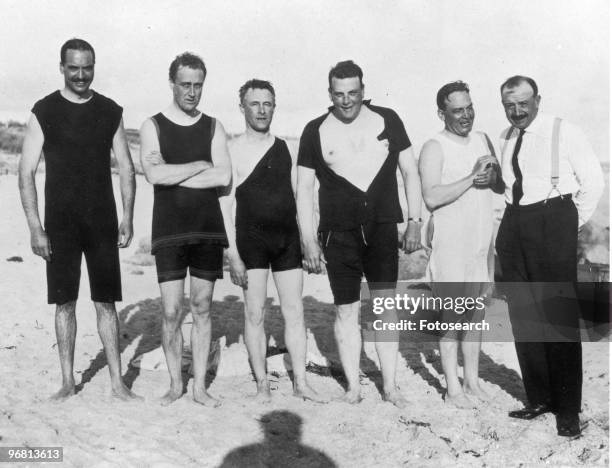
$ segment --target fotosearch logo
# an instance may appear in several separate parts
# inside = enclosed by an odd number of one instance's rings
[[[484,297],[436,297],[421,295],[417,297],[405,294],[396,294],[395,297],[374,297],[372,301],[373,305],[372,309],[374,313],[378,315],[390,310],[403,310],[413,314],[420,310],[453,311],[458,314],[462,314],[468,311],[485,309],[485,301]]]

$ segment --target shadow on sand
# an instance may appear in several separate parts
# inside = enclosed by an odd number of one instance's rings
[[[145,300],[129,305],[118,312],[120,332],[119,345],[121,354],[137,340],[134,358],[151,351],[161,346],[161,332],[162,306],[160,298]],[[335,305],[316,300],[312,295],[303,298],[306,327],[313,333],[317,346],[321,353],[331,364],[329,368],[309,367],[309,371],[330,376],[336,380],[341,387],[346,388],[346,380],[340,363],[333,330],[335,315]],[[431,373],[426,363],[430,364],[440,376],[442,372],[439,360],[437,338],[432,336],[413,340],[407,335],[401,335],[400,352],[411,369],[441,395],[445,392],[438,376]],[[225,335],[227,347],[238,342],[244,331],[244,304],[237,296],[227,296],[221,301],[213,301],[211,317],[212,323],[212,342]],[[485,380],[498,385],[516,399],[524,401],[525,395],[520,377],[515,371],[497,363],[484,353],[480,353],[480,375]],[[268,336],[272,336],[277,344],[277,348],[268,349],[268,356],[286,351],[284,336],[284,324],[279,306],[269,297],[266,303],[265,329]],[[100,350],[87,369],[83,372],[81,381],[75,389],[80,392],[107,363],[104,351]],[[362,350],[360,367],[363,373],[375,384],[382,396],[382,375],[376,364]],[[124,376],[124,382],[130,389],[140,374],[140,368],[130,364]],[[186,296],[183,305],[184,317],[189,313],[189,301]],[[183,378],[185,391],[190,375],[184,371]],[[208,387],[216,375],[210,371],[207,376]]]
[[[263,415],[259,420],[260,425],[265,439],[260,443],[243,446],[233,450],[226,455],[218,468],[227,468],[251,466],[256,467],[313,467],[330,468],[338,466],[325,453],[314,448],[304,445],[300,442],[302,434],[302,420],[300,416],[288,411],[272,411]]]

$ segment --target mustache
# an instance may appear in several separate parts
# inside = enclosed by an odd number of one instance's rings
[[[528,116],[528,114],[522,114],[514,116],[511,118],[514,120],[519,120],[524,118]]]
[[[88,82],[92,80],[84,78],[80,78],[76,77],[78,78],[72,78],[71,81],[74,82]]]

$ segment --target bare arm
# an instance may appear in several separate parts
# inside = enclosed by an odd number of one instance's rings
[[[159,142],[155,126],[151,119],[147,119],[143,124],[140,131],[141,144],[140,151],[140,156],[141,162],[145,176],[148,182],[154,185],[176,185],[189,178],[211,167],[211,164],[205,161],[196,161],[191,163],[181,164],[168,164],[164,161],[160,152]]]
[[[37,199],[37,193],[35,181],[35,174],[40,161],[44,140],[44,136],[39,123],[35,115],[31,114],[25,134],[22,150],[22,154],[19,166],[19,187],[22,205],[24,210],[31,236],[31,245],[33,253],[44,258],[47,262],[51,260],[51,246],[48,238],[42,226],[39,215]]]
[[[412,252],[421,248],[420,229],[421,206],[422,205],[421,190],[421,183],[415,158],[411,147],[401,152],[399,156],[399,168],[403,180],[408,209],[407,214],[408,219],[406,230],[403,237],[402,247],[407,253]]]
[[[223,126],[217,119],[214,136],[211,145],[211,151],[212,165],[200,172],[179,183],[180,186],[191,188],[204,188],[223,187],[227,186],[230,182],[232,175],[231,163],[227,146],[227,137]]]
[[[233,283],[246,289],[248,285],[246,268],[238,252],[236,241],[235,216],[235,185],[237,180],[237,176],[235,166],[235,162],[232,165],[232,178],[229,185],[225,189],[219,199],[222,214],[229,245],[225,252],[230,266],[230,275]]]
[[[432,211],[456,200],[474,184],[474,179],[480,174],[484,174],[487,164],[492,163],[497,163],[496,159],[492,156],[483,156],[478,159],[471,173],[456,181],[448,184],[442,184],[441,181],[443,162],[443,154],[439,143],[434,140],[429,140],[424,146],[421,152],[419,165],[420,176],[421,174],[423,198],[428,209]]]
[[[309,168],[302,166],[297,166],[297,198],[296,202],[297,206],[298,221],[301,235],[305,265],[308,272],[320,273],[322,270],[322,265],[325,261],[316,236],[316,227],[314,224],[314,187],[315,173],[314,169]]]
[[[119,167],[120,188],[122,199],[123,217],[119,227],[118,247],[124,248],[129,246],[133,236],[133,213],[136,187],[134,166],[131,157],[124,129],[123,121],[122,119],[113,138],[113,144],[112,148]]]

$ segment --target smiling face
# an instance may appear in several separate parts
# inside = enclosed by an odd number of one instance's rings
[[[178,108],[187,114],[192,115],[198,111],[196,110],[201,98],[205,76],[203,71],[199,69],[195,69],[188,67],[180,66],[177,71],[175,81],[170,83],[173,93],[174,101]]]
[[[459,136],[466,137],[472,129],[475,114],[469,93],[465,91],[458,91],[450,93],[445,101],[445,110],[438,110],[439,117],[444,121],[446,130]]]
[[[66,90],[81,98],[89,96],[89,89],[94,77],[94,61],[93,54],[89,51],[67,49],[65,56],[65,60],[60,64],[60,71],[64,76]]]
[[[264,133],[268,132],[271,124],[275,108],[275,96],[267,89],[249,88],[245,94],[240,106],[240,108],[245,117],[247,127],[257,132]]]
[[[506,87],[502,91],[502,103],[508,121],[515,127],[519,129],[526,129],[533,121],[536,117],[539,109],[540,96],[535,96],[534,91],[527,81],[522,81],[519,85],[511,88]]]
[[[334,108],[333,113],[338,119],[345,123],[350,123],[358,117],[362,105],[364,94],[364,88],[359,78],[360,77],[340,78],[333,77],[331,80],[331,86],[329,90],[329,94]]]

